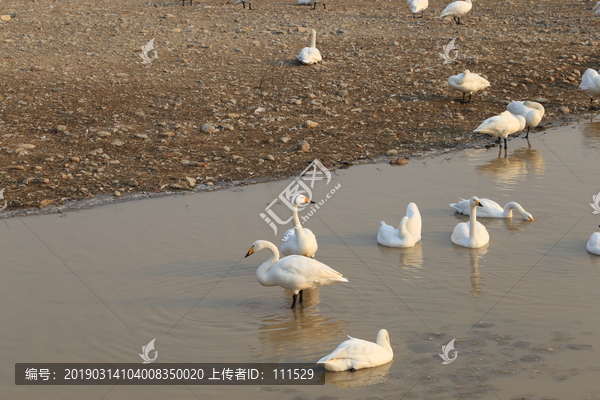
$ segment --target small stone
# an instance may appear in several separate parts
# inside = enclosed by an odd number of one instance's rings
[[[164,18],[166,19],[171,18],[175,18],[176,16],[172,14],[169,13],[165,15]]]
[[[1,15],[0,17],[0,21],[6,22],[11,20],[11,16],[9,15]]]
[[[34,179],[33,182],[36,183],[47,184],[51,181],[47,178],[36,178],[38,179]]]
[[[116,140],[111,143],[111,145],[116,147],[120,147],[124,145],[124,142],[120,141],[121,140]]]
[[[271,161],[275,161],[275,157],[272,155],[270,154],[266,156],[265,160]]]
[[[74,162],[80,162],[80,158],[78,157],[69,157],[69,161]]]
[[[231,158],[233,161],[237,161],[243,159],[243,157],[238,155],[232,155]]]
[[[96,133],[96,136],[99,137],[106,137],[111,136],[111,133],[107,131],[100,131]]]
[[[229,152],[231,150],[230,147],[226,146],[224,146],[223,149],[224,151]]]
[[[32,144],[20,144],[16,146],[18,147],[16,148],[27,149],[34,149],[36,146]]]
[[[299,151],[306,152],[310,150],[310,146],[308,142],[304,141],[300,141],[302,142],[297,143],[297,148]]]
[[[223,128],[228,130],[230,131],[234,131],[235,129],[233,125],[229,124],[222,124],[222,126]]]
[[[391,149],[386,152],[386,156],[396,156],[398,155],[398,151],[394,149]]]
[[[307,120],[304,124],[303,126],[306,128],[315,128],[319,126],[319,124],[313,121],[309,120]]]
[[[121,195],[121,193],[117,190],[116,189],[113,193],[114,196],[116,197],[120,197]]]
[[[118,73],[114,75],[121,78],[125,78],[129,77],[129,74],[128,73]]]
[[[265,112],[266,110],[266,109],[262,107],[258,107],[254,112],[254,113],[258,113]]]
[[[404,165],[408,164],[409,161],[405,158],[403,157],[399,157],[401,158],[398,158],[390,160],[390,164],[393,165]]]
[[[175,28],[170,32],[175,33],[180,33],[181,31],[181,29],[179,28]]]
[[[163,132],[159,133],[159,136],[165,138],[169,138],[175,136],[175,133],[173,132]]]
[[[568,114],[570,113],[570,109],[569,108],[565,106],[561,106],[559,109],[560,112],[564,114]]]
[[[15,170],[24,171],[25,169],[25,167],[23,166],[17,165],[15,166],[10,166],[9,169],[11,170]]]
[[[339,90],[337,93],[337,95],[341,97],[345,97],[348,93],[348,91],[346,90]]]
[[[129,179],[126,183],[129,187],[130,186],[134,187],[139,185],[139,183],[134,179],[133,178]]]
[[[548,100],[546,98],[540,97],[535,99],[535,102],[542,103],[548,103]]]
[[[212,182],[207,182],[206,184],[209,186],[214,186],[214,183]]]
[[[40,201],[40,207],[43,208],[51,204],[53,204],[53,200],[49,199],[45,199]]]
[[[288,137],[281,137],[279,140],[284,143],[286,143],[292,138]]]
[[[88,153],[88,155],[93,156],[99,155],[103,153],[103,149],[102,148],[98,148],[94,150],[93,150]]]
[[[197,182],[195,178],[189,177],[184,178],[186,179],[190,187],[194,188],[196,186],[196,182]]]
[[[187,159],[182,159],[180,163],[184,166],[189,166],[191,163],[191,161]]]
[[[200,131],[206,133],[212,133],[216,131],[216,129],[213,125],[209,123],[206,123],[202,125]]]
[[[63,132],[67,130],[67,127],[64,125],[58,125],[56,128],[57,131],[59,132]]]
[[[148,139],[148,135],[146,134],[136,134],[135,137],[141,139]]]

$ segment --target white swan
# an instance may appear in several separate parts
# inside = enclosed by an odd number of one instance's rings
[[[316,47],[316,31],[313,29],[311,29],[311,43],[310,47],[303,48],[297,58],[302,64],[308,65],[316,63],[322,60],[320,52]]]
[[[588,251],[589,252],[598,255],[600,255],[600,232],[596,232],[591,235],[591,236],[587,243],[586,247]]]
[[[298,215],[298,206],[308,203],[315,203],[302,195],[297,195],[292,200],[292,204],[294,205],[293,214],[294,227],[286,231],[282,237],[281,252],[283,256],[296,255],[300,255],[313,258],[318,248],[317,239],[310,229],[302,227]]]
[[[579,88],[583,90],[590,98],[590,105],[589,110],[594,110],[593,105],[594,97],[600,96],[600,76],[596,70],[592,69],[587,69],[583,75]]]
[[[460,18],[469,12],[472,8],[472,4],[471,0],[466,0],[462,1],[456,1],[448,5],[441,13],[440,18],[453,17],[453,20],[458,24],[460,24]]]
[[[526,124],[526,121],[524,117],[520,115],[515,115],[508,111],[506,111],[498,115],[484,120],[473,132],[484,133],[498,137],[498,142],[501,146],[500,138],[504,138],[504,145],[507,146],[507,139],[508,135],[515,133],[524,129]]]
[[[533,216],[529,213],[519,204],[515,202],[510,202],[506,204],[504,208],[503,208],[496,202],[492,200],[484,198],[480,198],[479,201],[482,207],[477,209],[477,217],[502,218],[512,218],[513,209],[514,210],[518,211],[524,220],[534,221]],[[470,206],[469,201],[461,198],[461,202],[449,204],[453,208],[458,212],[465,215],[470,215]]]
[[[419,12],[421,12],[421,16],[418,18],[422,18],[424,14],[424,10],[428,8],[428,0],[407,0],[407,2],[412,11],[413,14],[413,18],[417,18],[414,16]]]
[[[470,209],[470,223],[462,222],[455,227],[451,237],[451,241],[456,244],[464,247],[473,248],[479,248],[489,243],[489,235],[485,227],[480,222],[476,221],[476,207],[482,207],[482,205],[477,197],[473,196],[469,201]]]
[[[540,122],[545,113],[545,109],[540,103],[528,101],[513,101],[507,105],[508,111],[515,115],[520,115],[524,117],[526,122],[527,132],[525,138],[528,138],[529,131],[531,127],[536,127]]]
[[[256,272],[256,276],[259,283],[264,286],[279,286],[293,291],[293,302],[291,308],[295,308],[297,294],[300,293],[299,303],[303,302],[302,294],[304,289],[311,289],[339,282],[349,282],[341,274],[328,266],[316,260],[302,256],[296,255],[289,256],[279,259],[279,252],[277,248],[273,243],[262,240],[256,240],[248,251],[245,258],[256,252],[266,248],[272,252],[272,256],[259,267]]]
[[[473,93],[486,88],[490,86],[490,82],[484,78],[475,73],[471,73],[469,70],[465,70],[463,73],[455,75],[449,77],[447,81],[449,86],[454,89],[461,91],[463,94],[462,102],[465,103],[465,95],[469,93],[469,98],[468,102],[470,102],[472,93]]]
[[[324,0],[298,0],[298,4],[301,5],[313,5],[313,10],[315,10],[318,3],[323,3],[323,8],[326,9],[326,5]]]
[[[348,336],[350,339],[343,342],[330,354],[320,359],[316,364],[323,364],[327,371],[344,371],[349,370],[353,371],[364,368],[374,367],[385,364],[393,359],[393,351],[390,344],[389,334],[386,329],[382,329],[377,333],[376,343],[354,338]]]
[[[246,3],[250,4],[249,5],[249,10],[252,10],[251,5],[251,1],[249,0],[237,0],[236,3],[236,5],[241,3],[242,4],[244,9],[246,8]]]
[[[401,220],[398,229],[396,229],[382,221],[377,237],[377,242],[382,245],[390,247],[400,247],[404,248],[409,247],[413,247],[417,242],[421,240],[421,235],[422,223],[420,213],[416,204],[411,202],[407,207],[406,214]]]

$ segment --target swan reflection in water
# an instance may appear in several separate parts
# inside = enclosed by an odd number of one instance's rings
[[[260,353],[254,357],[260,362],[315,362],[321,355],[329,353],[337,338],[345,335],[347,322],[331,316],[330,312],[326,313],[327,317],[322,315],[318,306],[321,301],[319,289],[304,290],[303,303],[299,303],[295,309],[284,308],[275,314],[263,316],[261,325],[258,329],[258,337],[261,348]],[[289,299],[292,292],[285,290],[281,298]]]
[[[392,248],[380,245],[378,246],[382,254],[383,254],[392,256],[399,253],[399,268],[403,270],[407,274],[402,278],[403,280],[418,279],[422,278],[418,274],[420,273],[423,262],[423,252],[421,242],[419,242],[412,247],[406,248]]]
[[[484,285],[483,281],[484,279],[479,270],[480,262],[484,261],[483,257],[488,251],[489,244],[482,247],[474,249],[457,246],[454,246],[455,253],[464,257],[465,253],[468,255],[471,268],[470,283],[471,286],[470,293],[473,297],[479,297],[482,293],[482,288]]]
[[[384,381],[389,373],[393,360],[385,364],[377,367],[360,369],[353,372],[348,371],[336,372],[326,372],[325,377],[326,383],[343,388],[363,387],[372,385]]]
[[[527,148],[520,147],[512,151],[509,156],[506,148],[498,148],[498,157],[490,160],[481,165],[476,166],[476,171],[482,175],[490,176],[498,183],[505,186],[511,186],[517,183],[518,179],[527,179],[534,177],[543,176],[545,169],[545,162],[542,153],[532,148],[527,138]]]
[[[583,124],[581,129],[582,135],[582,142],[581,144],[583,149],[593,149],[595,150],[600,149],[600,116],[595,116],[592,122],[587,123]]]

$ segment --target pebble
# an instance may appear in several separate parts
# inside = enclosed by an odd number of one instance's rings
[[[173,132],[163,132],[159,133],[160,138],[161,137],[165,137],[169,138],[175,136],[175,133]]]
[[[106,137],[111,136],[111,133],[107,131],[100,131],[96,133],[96,136],[99,137]]]
[[[50,199],[45,199],[40,201],[40,207],[44,208],[45,207],[49,205],[54,203],[54,201]]]
[[[58,125],[56,128],[57,131],[59,132],[63,132],[67,130],[67,127],[64,125]]]
[[[542,103],[548,103],[548,100],[546,98],[540,97],[535,99],[535,102]]]
[[[202,125],[200,131],[206,133],[212,133],[216,131],[216,128],[210,123],[206,123]]]
[[[20,144],[16,146],[18,147],[16,148],[27,149],[34,149],[36,146],[32,144]]]
[[[190,187],[194,188],[196,186],[196,182],[197,182],[195,178],[189,177],[184,178],[186,179]]]
[[[341,97],[345,97],[348,93],[348,91],[346,90],[339,90],[337,93],[337,95]]]
[[[135,137],[141,139],[148,139],[148,135],[146,134],[136,134]]]
[[[92,150],[92,151],[88,153],[88,155],[95,156],[103,153],[103,149],[102,148],[98,148],[94,150]]]
[[[281,137],[279,140],[284,143],[286,143],[292,138],[288,137]]]
[[[116,189],[113,193],[113,194],[115,197],[119,197],[121,196],[121,192],[120,192],[117,190]]]
[[[316,122],[309,120],[308,120],[304,123],[304,127],[307,128],[315,128],[319,126],[320,125]]]
[[[11,16],[9,15],[1,15],[0,17],[0,21],[6,22],[11,20]]]
[[[129,179],[126,183],[129,187],[130,186],[134,187],[139,185],[139,183],[134,179],[133,178]]]
[[[569,108],[565,106],[561,106],[559,109],[560,112],[564,114],[568,114],[570,113],[570,109]]]
[[[275,161],[275,157],[272,155],[270,154],[266,156],[265,160],[270,161]]]
[[[409,163],[409,162],[406,158],[402,157],[399,158],[390,160],[390,164],[393,165],[405,165]]]
[[[386,156],[396,156],[398,155],[398,151],[394,149],[391,149],[386,152]]]
[[[243,157],[238,155],[232,155],[231,158],[233,161],[237,161],[238,160],[243,159]]]
[[[124,145],[124,142],[120,141],[121,140],[118,140],[114,141],[110,144],[116,147],[120,147]]]
[[[230,147],[226,146],[224,146],[223,149],[224,151],[229,152],[231,150]]]
[[[297,148],[299,151],[306,152],[310,150],[310,146],[308,142],[304,141],[300,141],[302,142],[297,143]]]
[[[254,112],[255,113],[260,113],[266,111],[266,109],[262,107],[258,107]]]

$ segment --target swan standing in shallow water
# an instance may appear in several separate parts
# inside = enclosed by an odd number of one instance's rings
[[[319,50],[316,47],[316,31],[313,29],[311,29],[311,43],[310,47],[303,48],[297,58],[302,64],[309,65],[322,61],[322,57]]]
[[[591,235],[591,236],[587,243],[586,247],[588,252],[598,255],[600,255],[600,232],[596,232]]]
[[[417,242],[421,240],[421,235],[422,223],[420,213],[416,204],[411,202],[407,207],[406,214],[401,220],[398,229],[396,229],[382,221],[379,230],[377,238],[377,242],[382,245],[390,247],[400,247],[404,248],[409,247],[413,247]]]
[[[515,133],[524,129],[526,124],[526,121],[524,117],[520,115],[515,115],[508,111],[506,111],[498,115],[487,119],[480,124],[473,132],[484,133],[498,137],[497,143],[501,145],[501,138],[504,138],[504,144],[507,148],[507,139],[508,135]]]
[[[593,69],[587,69],[583,75],[579,88],[583,90],[590,98],[590,105],[589,110],[594,110],[593,104],[594,98],[600,95],[600,75]]]
[[[472,8],[472,4],[471,0],[467,0],[461,1],[460,0],[452,3],[447,6],[441,13],[440,18],[453,17],[453,20],[458,24],[460,24],[460,18],[469,12]]]
[[[503,209],[497,202],[482,197],[479,201],[482,207],[477,209],[477,217],[500,218],[512,218],[513,210],[517,210],[524,220],[534,221],[533,216],[525,210],[519,203],[513,202],[507,203]],[[458,212],[465,215],[470,215],[470,208],[469,201],[461,198],[461,202],[449,204],[453,208]]]
[[[447,81],[449,86],[454,89],[461,91],[463,94],[462,102],[465,103],[465,95],[469,93],[469,98],[468,102],[470,102],[472,93],[473,93],[486,88],[490,86],[490,82],[484,78],[475,73],[471,73],[470,70],[466,70],[462,73],[449,77]]]
[[[283,236],[281,246],[281,252],[283,256],[296,255],[300,255],[313,258],[318,248],[317,239],[310,229],[302,227],[298,214],[298,207],[303,204],[311,203],[315,203],[302,195],[296,195],[292,200],[292,204],[294,205],[293,214],[294,227],[286,231]]]
[[[407,2],[413,14],[413,18],[417,18],[418,17],[414,16],[421,11],[421,16],[419,17],[418,18],[423,18],[424,12],[424,10],[428,8],[428,0],[407,0]]]
[[[455,244],[465,247],[472,248],[477,248],[482,247],[488,243],[489,243],[489,235],[485,227],[480,222],[476,221],[476,207],[483,207],[481,203],[477,197],[473,196],[469,201],[470,211],[470,223],[462,222],[455,227],[450,240]]]
[[[540,103],[528,101],[513,101],[507,105],[508,111],[515,115],[520,115],[524,117],[526,122],[527,132],[525,138],[528,138],[529,131],[531,127],[536,127],[540,122],[545,113],[545,109]]]
[[[376,343],[354,338],[348,336],[350,339],[343,342],[330,354],[320,359],[316,364],[323,364],[327,371],[344,371],[349,370],[353,371],[364,368],[374,367],[385,364],[393,359],[393,351],[390,344],[389,334],[386,329],[382,329],[377,333]]]
[[[302,256],[296,255],[289,256],[279,259],[279,252],[277,248],[273,243],[262,240],[256,240],[248,251],[245,258],[256,252],[266,248],[272,252],[272,256],[259,267],[256,272],[256,276],[259,283],[264,286],[279,286],[293,291],[293,302],[291,308],[295,307],[298,292],[300,294],[299,303],[303,302],[302,294],[304,289],[314,289],[318,287],[333,284],[339,282],[349,282],[341,274],[328,266],[316,260]]]

